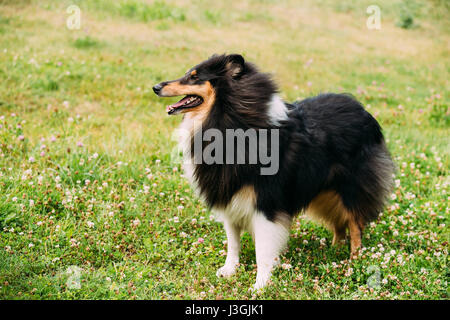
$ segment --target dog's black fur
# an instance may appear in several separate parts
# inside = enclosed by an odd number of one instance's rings
[[[379,124],[363,107],[359,102],[349,95],[328,93],[289,104],[289,118],[276,127],[280,130],[280,165],[278,173],[272,176],[259,175],[261,165],[217,165],[198,164],[195,169],[195,176],[201,191],[210,206],[225,206],[243,185],[254,185],[257,196],[257,209],[273,220],[277,212],[285,212],[292,216],[305,209],[314,197],[324,190],[335,190],[341,197],[344,205],[356,216],[358,221],[366,223],[376,218],[382,209],[385,198],[390,189],[391,181],[392,165]],[[213,57],[204,63],[195,67],[200,81],[210,81],[215,90],[216,99],[210,113],[202,125],[203,132],[211,127],[221,130],[225,136],[225,129],[275,128],[269,121],[266,108],[272,95],[278,90],[268,74],[258,72],[254,65],[222,55]],[[238,72],[232,77],[226,68],[230,60],[237,64]]]
[[[326,93],[290,104],[285,103],[289,116],[275,125],[268,114],[271,97],[278,92],[277,87],[268,74],[259,72],[255,66],[239,55],[216,55],[188,71],[185,76],[177,80],[180,86],[201,86],[209,82],[214,90],[214,101],[202,124],[203,132],[213,127],[223,132],[225,137],[225,129],[279,129],[280,139],[279,143],[280,159],[279,171],[274,175],[260,175],[261,164],[196,164],[194,171],[194,177],[201,193],[210,207],[226,207],[236,193],[244,186],[253,186],[256,196],[256,206],[258,211],[264,213],[268,220],[274,221],[280,213],[287,214],[292,217],[308,207],[313,199],[323,192],[330,191],[338,195],[342,204],[362,231],[363,226],[377,217],[391,188],[393,165],[378,123],[355,98],[347,94]],[[170,82],[163,82],[154,90],[159,94],[159,90]]]

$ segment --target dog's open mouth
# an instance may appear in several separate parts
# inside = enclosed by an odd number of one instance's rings
[[[177,103],[170,105],[166,107],[166,110],[169,115],[175,114],[179,112],[184,109],[193,108],[203,103],[203,98],[199,96],[195,95],[187,95],[179,101]]]

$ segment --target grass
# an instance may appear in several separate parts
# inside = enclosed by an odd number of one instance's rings
[[[76,48],[80,49],[84,49],[93,48],[99,47],[99,42],[92,38],[88,36],[84,36],[86,37],[78,38],[76,39],[73,44]]]
[[[445,2],[416,1],[412,11],[414,28],[406,29],[398,27],[403,1],[378,1],[382,13],[381,30],[367,30],[366,25],[368,1],[307,1],[300,6],[295,0],[214,2],[206,1],[114,1],[93,0],[75,1],[0,1],[0,299],[422,299],[448,299],[449,149],[449,108],[448,7]],[[294,222],[287,252],[282,255],[282,267],[275,270],[271,285],[258,297],[248,292],[256,277],[254,246],[248,233],[244,237],[239,273],[230,279],[218,279],[214,273],[224,263],[226,250],[224,229],[212,219],[212,214],[195,196],[182,175],[172,134],[181,119],[165,115],[164,101],[152,95],[152,84],[176,77],[215,52],[238,52],[275,76],[285,100],[293,100],[326,91],[353,93],[381,123],[397,168],[394,192],[380,219],[368,227],[363,240],[364,249],[359,259],[348,261],[349,249],[331,247],[331,234],[322,227],[300,217]],[[82,12],[81,30],[70,30],[65,27],[66,7],[77,2]]]

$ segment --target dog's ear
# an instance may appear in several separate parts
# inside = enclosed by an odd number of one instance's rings
[[[226,65],[227,73],[231,75],[231,77],[235,78],[239,76],[242,72],[244,69],[244,65],[245,61],[242,55],[236,54],[231,54],[227,56],[227,61]]]

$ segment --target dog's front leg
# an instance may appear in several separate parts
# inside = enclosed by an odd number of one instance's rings
[[[256,282],[252,290],[257,290],[261,289],[266,285],[270,278],[272,269],[275,265],[279,263],[279,254],[286,245],[289,237],[289,228],[288,223],[275,222],[269,221],[263,214],[259,213],[254,216],[252,226],[255,244],[257,268],[257,273]]]
[[[227,257],[224,266],[219,269],[216,274],[219,276],[228,277],[232,275],[236,272],[236,268],[239,262],[240,240],[240,228],[233,224],[229,219],[224,219],[224,225],[227,237]]]

